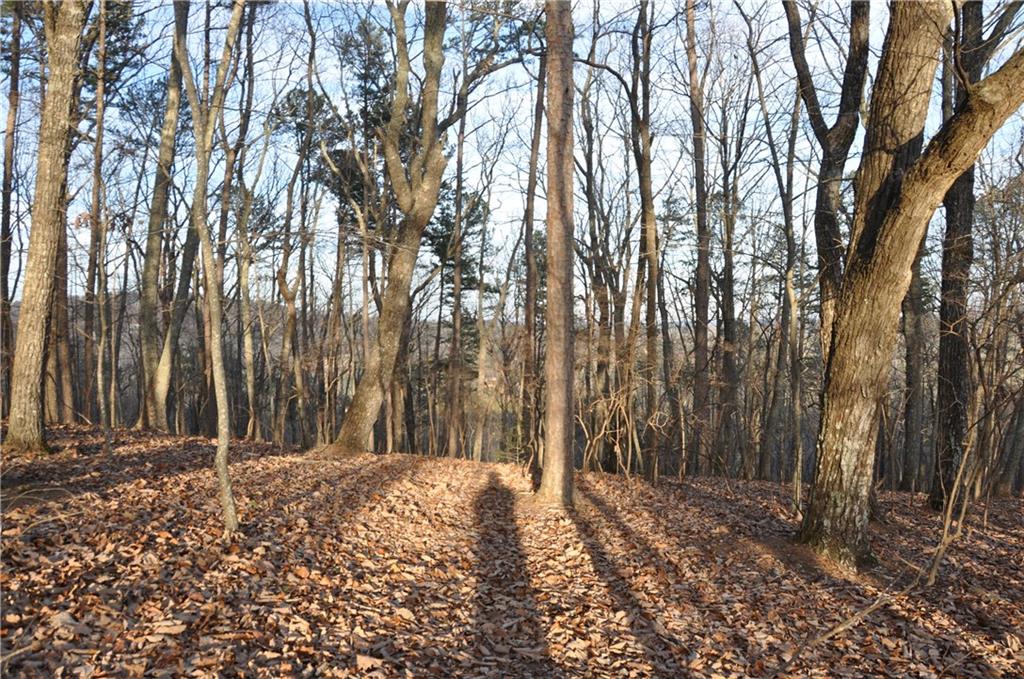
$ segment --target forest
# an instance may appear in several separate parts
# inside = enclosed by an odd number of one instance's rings
[[[0,85],[6,100],[0,245],[0,670],[6,676],[758,676],[1024,677],[1024,4],[1016,0],[576,0],[2,0]]]

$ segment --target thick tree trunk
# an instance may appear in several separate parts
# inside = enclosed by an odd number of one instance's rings
[[[969,167],[989,139],[1024,100],[1020,83],[1024,73],[1024,52],[1016,53],[995,73],[973,87],[961,111],[943,126],[921,157],[907,168],[906,160],[915,156],[922,135],[939,48],[953,11],[949,5],[938,3],[894,3],[873,95],[864,153],[859,173],[851,244],[834,326],[832,349],[827,369],[817,447],[817,473],[810,507],[802,528],[802,539],[835,560],[850,566],[871,555],[866,531],[876,435],[875,409],[884,392],[897,332],[900,304],[910,285],[912,263],[928,222],[940,200],[957,176]]]
[[[53,295],[53,285],[62,231],[65,227],[62,218],[62,185],[65,181],[73,86],[78,66],[78,53],[87,5],[80,0],[68,0],[60,5],[44,4],[44,17],[49,75],[40,121],[37,172],[31,215],[32,224],[15,353],[11,376],[11,405],[7,435],[4,442],[5,452],[41,450],[45,448],[43,425],[42,384],[46,342],[47,321]]]
[[[537,497],[543,502],[567,506],[573,504],[574,441],[573,354],[573,172],[573,57],[572,48],[574,33],[570,3],[565,0],[548,0],[545,5],[547,54],[547,164],[548,290],[546,319],[544,457],[543,471]]]
[[[365,369],[331,452],[337,454],[365,451],[381,408],[385,394],[385,386],[390,384],[398,353],[402,330],[409,312],[411,284],[423,229],[430,218],[427,214],[427,220],[406,217],[399,226],[400,236],[388,267],[388,276],[382,300],[382,309],[378,324],[378,339],[369,354]]]

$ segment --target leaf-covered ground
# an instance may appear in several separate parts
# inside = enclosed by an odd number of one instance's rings
[[[806,641],[867,606],[882,592],[900,590],[937,535],[940,519],[922,508],[922,496],[885,495],[890,522],[872,529],[879,567],[856,576],[831,570],[788,541],[794,529],[782,486],[708,478],[657,486],[605,475],[580,476],[575,512],[535,508],[526,481],[518,467],[397,455],[361,456],[335,463],[265,445],[234,444],[232,470],[243,525],[241,537],[223,545],[209,441],[118,432],[113,454],[106,456],[95,431],[66,429],[53,432],[62,451],[46,458],[3,460],[2,621],[3,675],[8,676],[770,676]],[[802,654],[786,671],[793,676],[1024,676],[1024,516],[1021,501],[1000,501],[979,510],[968,535],[952,549],[937,585],[887,603],[849,631]]]

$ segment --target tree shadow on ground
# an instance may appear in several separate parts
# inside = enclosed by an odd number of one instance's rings
[[[570,515],[576,526],[579,537],[588,554],[595,571],[605,584],[617,610],[625,612],[629,617],[630,633],[637,642],[654,674],[658,676],[681,676],[685,674],[685,670],[679,662],[689,651],[688,647],[683,643],[657,619],[648,606],[643,605],[631,587],[624,565],[618,563],[609,553],[604,545],[597,526],[580,511],[573,511]],[[650,554],[654,551],[634,536],[624,535],[643,552]],[[594,501],[594,495],[580,491],[603,515],[602,509]]]
[[[481,673],[483,665],[491,669],[484,675],[552,677],[564,674],[550,656],[543,623],[538,609],[536,593],[530,583],[526,556],[516,522],[514,493],[491,471],[487,484],[477,496],[474,505],[478,536],[474,551],[474,573],[477,584],[473,620],[473,674]]]
[[[760,574],[751,578],[751,586],[762,580],[767,587],[781,576],[798,583],[801,590],[809,593],[815,589],[830,594],[838,612],[845,608],[850,616],[868,606],[877,596],[865,585],[871,585],[876,591],[894,593],[910,583],[914,574],[900,564],[879,565],[870,572],[860,574],[844,573],[826,564],[806,547],[795,542],[795,526],[779,514],[785,500],[779,492],[758,483],[757,494],[724,492],[690,482],[678,488],[680,499],[676,506],[690,517],[722,528],[724,539],[712,542],[711,548],[732,554]],[[918,660],[947,667],[947,671],[957,673],[971,666],[983,676],[998,676],[998,670],[962,639],[943,632],[926,622],[930,615],[914,616],[904,611],[909,603],[914,609],[936,614],[941,610],[965,632],[992,636],[992,629],[984,629],[972,623],[970,605],[951,608],[939,604],[923,591],[909,593],[903,605],[893,602],[879,607],[846,636],[854,635],[869,647],[886,636],[893,635],[908,643],[915,638]],[[683,538],[672,530],[671,510],[643,505],[644,512],[662,528],[664,535],[683,547]],[[897,537],[912,546],[915,554],[927,553],[925,532],[919,529]],[[876,547],[888,551],[894,549],[890,536],[884,540],[876,528]],[[793,642],[802,644],[826,629],[822,628],[811,634],[793,634]],[[784,617],[792,612],[788,609],[775,607],[775,613]],[[761,612],[770,612],[772,607],[764,601]],[[828,648],[834,642],[826,642],[819,652]],[[937,592],[939,598],[949,599],[947,595]],[[907,648],[900,653],[907,659]],[[895,653],[897,649],[887,649],[886,653]],[[877,630],[891,630],[880,635]]]
[[[390,496],[394,485],[412,477],[425,459],[406,455],[384,456],[366,455],[336,463],[312,462],[299,458],[268,468],[235,470],[235,491],[245,509],[239,532],[228,545],[220,542],[216,495],[197,503],[176,501],[169,496],[182,492],[182,486],[171,493],[152,493],[123,508],[111,499],[97,501],[85,495],[65,503],[31,508],[17,519],[25,529],[4,539],[4,573],[32,570],[39,561],[51,565],[71,561],[75,576],[49,580],[4,602],[22,614],[24,631],[4,639],[14,649],[28,648],[37,632],[45,631],[50,616],[38,613],[40,603],[71,613],[78,620],[92,613],[100,591],[105,605],[116,607],[116,621],[133,631],[145,625],[144,602],[160,601],[192,625],[239,625],[247,633],[229,644],[237,663],[269,650],[265,643],[276,634],[293,636],[278,608],[294,605],[294,588],[303,587],[306,601],[345,601],[350,577],[365,581],[380,577],[378,563],[354,564],[350,552],[323,549],[322,538],[344,534],[356,512]],[[305,623],[322,632],[319,643],[332,667],[347,668],[356,663],[347,637],[336,639],[335,626],[321,607],[319,618],[309,614]],[[18,657],[9,669],[23,670],[30,676],[49,676],[57,665],[51,648],[44,647]],[[205,652],[202,632],[194,629],[175,637],[172,651],[181,658],[198,657]],[[76,527],[75,511],[87,504],[110,511],[110,522]],[[186,612],[197,592],[217,607],[207,618]],[[82,549],[99,554],[98,544],[116,545],[108,559],[82,560]],[[93,624],[90,644],[111,646],[106,627]],[[102,668],[118,676],[125,673],[114,665],[120,652],[98,661]],[[327,467],[329,474],[305,473],[310,464]],[[290,487],[286,495],[274,493],[274,483]],[[289,536],[284,544],[268,541],[269,536]],[[310,529],[317,521],[330,527],[317,533]],[[72,517],[68,523],[58,515],[62,511]],[[313,575],[296,579],[297,571]],[[73,535],[73,549],[69,549],[68,536]],[[254,565],[267,558],[267,567]]]
[[[111,453],[103,453],[103,434],[97,429],[62,427],[49,433],[48,440],[58,442],[55,453],[35,456],[4,458],[4,470],[0,482],[7,500],[19,497],[22,504],[91,492],[102,494],[118,486],[142,479],[149,481],[201,469],[213,470],[215,444],[207,439],[195,437],[175,437],[124,429],[114,430]],[[296,450],[269,444],[232,440],[228,461],[233,468],[252,459],[298,455]]]

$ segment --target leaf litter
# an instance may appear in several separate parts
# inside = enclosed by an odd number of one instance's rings
[[[61,452],[48,456],[3,458],[0,641],[4,676],[465,676],[469,677],[646,676],[738,677],[775,675],[807,642],[908,581],[939,533],[940,518],[923,508],[923,495],[882,494],[889,520],[871,529],[879,566],[859,574],[836,571],[790,540],[796,528],[783,485],[712,478],[662,482],[657,486],[606,474],[579,475],[575,511],[536,507],[520,467],[403,455],[361,455],[334,462],[268,444],[233,442],[231,470],[243,529],[229,544],[222,541],[211,440],[117,431],[113,453],[103,455],[101,433],[67,426],[50,432]],[[850,630],[801,653],[784,676],[1011,677],[1024,675],[1024,509],[1020,500],[993,500],[972,522],[943,565],[936,585],[894,598]]]

